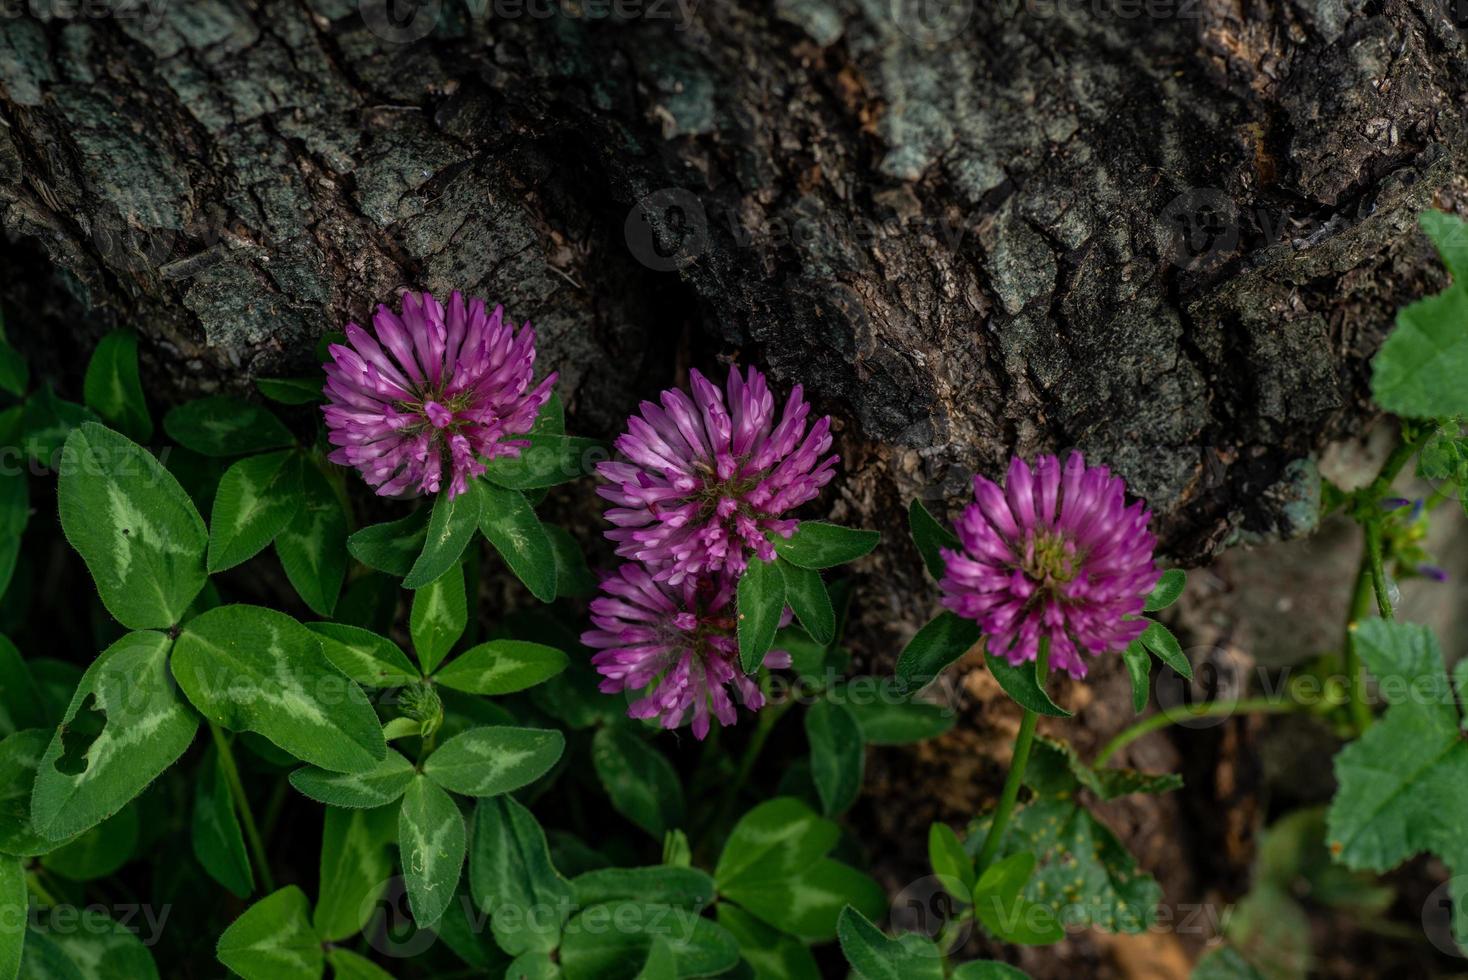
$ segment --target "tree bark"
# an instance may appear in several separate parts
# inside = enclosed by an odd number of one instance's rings
[[[1227,546],[1311,531],[1319,482],[1311,454],[1369,420],[1368,364],[1400,305],[1443,281],[1414,217],[1463,196],[1468,63],[1455,0],[778,0],[768,4],[626,0],[619,16],[591,17],[606,5],[444,0],[387,11],[384,0],[211,1],[71,10],[12,1],[0,23],[0,212],[12,337],[43,365],[74,376],[93,338],[118,323],[142,334],[146,376],[165,400],[312,368],[315,340],[408,287],[481,294],[539,328],[542,364],[559,372],[575,430],[609,436],[635,404],[695,365],[733,356],[767,366],[782,386],[798,382],[838,421],[842,476],[830,498],[833,518],[886,531],[859,614],[880,638],[915,622],[926,586],[904,533],[906,501],[922,496],[939,512],[962,503],[973,471],[998,475],[1009,455],[1078,448],[1113,467],[1151,507],[1169,558],[1197,564]],[[870,638],[857,647],[882,666],[892,655]],[[1122,720],[1082,720],[1100,741]]]

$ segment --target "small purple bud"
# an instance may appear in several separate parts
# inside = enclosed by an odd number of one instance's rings
[[[1417,566],[1416,572],[1424,577],[1440,583],[1445,582],[1449,579],[1448,573],[1440,567],[1433,565],[1424,563]]]

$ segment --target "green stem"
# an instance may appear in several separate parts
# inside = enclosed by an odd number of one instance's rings
[[[219,763],[239,815],[246,840],[257,868],[264,890],[268,893],[275,891],[273,880],[262,839],[252,813],[229,741],[220,727],[211,721],[209,725],[217,751]]]
[[[1366,521],[1364,527],[1371,579],[1379,612],[1384,620],[1393,620],[1393,608],[1384,572],[1381,527],[1379,520],[1372,518]]]
[[[1131,742],[1147,734],[1187,720],[1211,717],[1225,717],[1238,713],[1286,713],[1309,710],[1295,701],[1273,700],[1261,698],[1211,702],[1207,704],[1171,710],[1148,717],[1125,729],[1107,743],[1096,756],[1093,765],[1099,768],[1117,752]]]
[[[981,875],[997,854],[1004,833],[1016,803],[1033,742],[1038,715],[1030,709],[1025,709],[1015,743],[1011,765],[993,817],[990,829],[975,865],[976,873]],[[1037,684],[1043,689],[1048,674],[1049,637],[1041,637],[1035,667]]]
[[[1383,498],[1405,465],[1417,451],[1417,439],[1405,433],[1403,438],[1384,462],[1376,477],[1364,493],[1375,502]]]
[[[1359,656],[1355,646],[1354,625],[1365,615],[1370,596],[1370,564],[1368,555],[1363,551],[1353,589],[1343,642],[1344,672],[1349,686],[1347,694],[1352,723],[1358,737],[1370,726],[1372,719],[1371,711],[1365,700],[1365,678]]]

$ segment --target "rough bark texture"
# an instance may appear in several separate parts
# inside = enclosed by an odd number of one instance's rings
[[[890,545],[871,567],[885,586],[864,592],[864,622],[910,625],[921,612],[919,564],[901,541],[906,499],[957,504],[974,470],[996,474],[1009,454],[1077,447],[1112,465],[1153,508],[1170,558],[1197,563],[1227,545],[1310,531],[1318,482],[1311,455],[1365,420],[1367,364],[1400,304],[1440,281],[1414,216],[1463,192],[1468,55],[1450,0],[785,0],[752,4],[646,2],[633,17],[532,16],[520,5],[441,2],[387,21],[381,0],[201,1],[68,19],[37,9],[0,20],[0,210],[12,321],[34,329],[17,341],[44,364],[71,372],[93,338],[115,322],[142,333],[146,374],[169,398],[307,368],[316,338],[408,286],[484,294],[536,323],[579,432],[612,434],[629,408],[693,364],[732,354],[767,365],[782,384],[800,381],[839,422],[844,477],[830,504],[835,518],[882,528]],[[930,749],[940,778],[980,788],[968,812],[993,793],[992,716]],[[885,792],[910,793],[923,784],[905,755]],[[1130,811],[1136,832],[1178,815],[1150,804]],[[1098,741],[1124,722],[1104,712],[1082,720]],[[1103,670],[1091,695],[1107,704],[1120,675]],[[973,682],[964,703],[984,715],[993,695]],[[975,752],[974,773],[954,772],[952,761]],[[1186,856],[1142,854],[1154,868]]]

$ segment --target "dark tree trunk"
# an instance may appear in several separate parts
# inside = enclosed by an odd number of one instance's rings
[[[12,336],[44,365],[74,374],[92,339],[114,323],[135,327],[144,339],[145,376],[163,400],[310,368],[315,339],[405,288],[466,289],[536,322],[578,431],[611,435],[638,400],[722,353],[765,364],[783,385],[799,381],[839,422],[843,477],[830,499],[835,519],[881,527],[889,542],[862,597],[862,621],[912,625],[928,595],[903,534],[907,499],[957,504],[975,470],[997,475],[1008,455],[1076,447],[1113,466],[1153,508],[1169,557],[1194,564],[1226,545],[1309,531],[1319,484],[1310,455],[1368,418],[1367,365],[1401,303],[1440,281],[1414,215],[1462,195],[1468,63],[1457,0],[779,0],[769,3],[649,0],[599,20],[531,3],[443,0],[384,17],[384,0],[198,0],[97,16],[0,18],[0,202]],[[924,752],[949,760],[996,739],[991,718]],[[984,804],[997,770],[979,762],[956,807]],[[1098,740],[1121,723],[1120,711],[1081,716]],[[882,669],[888,661],[879,630],[857,643]],[[1157,823],[1158,811],[1132,809],[1132,824]],[[964,776],[940,763],[933,783]]]

